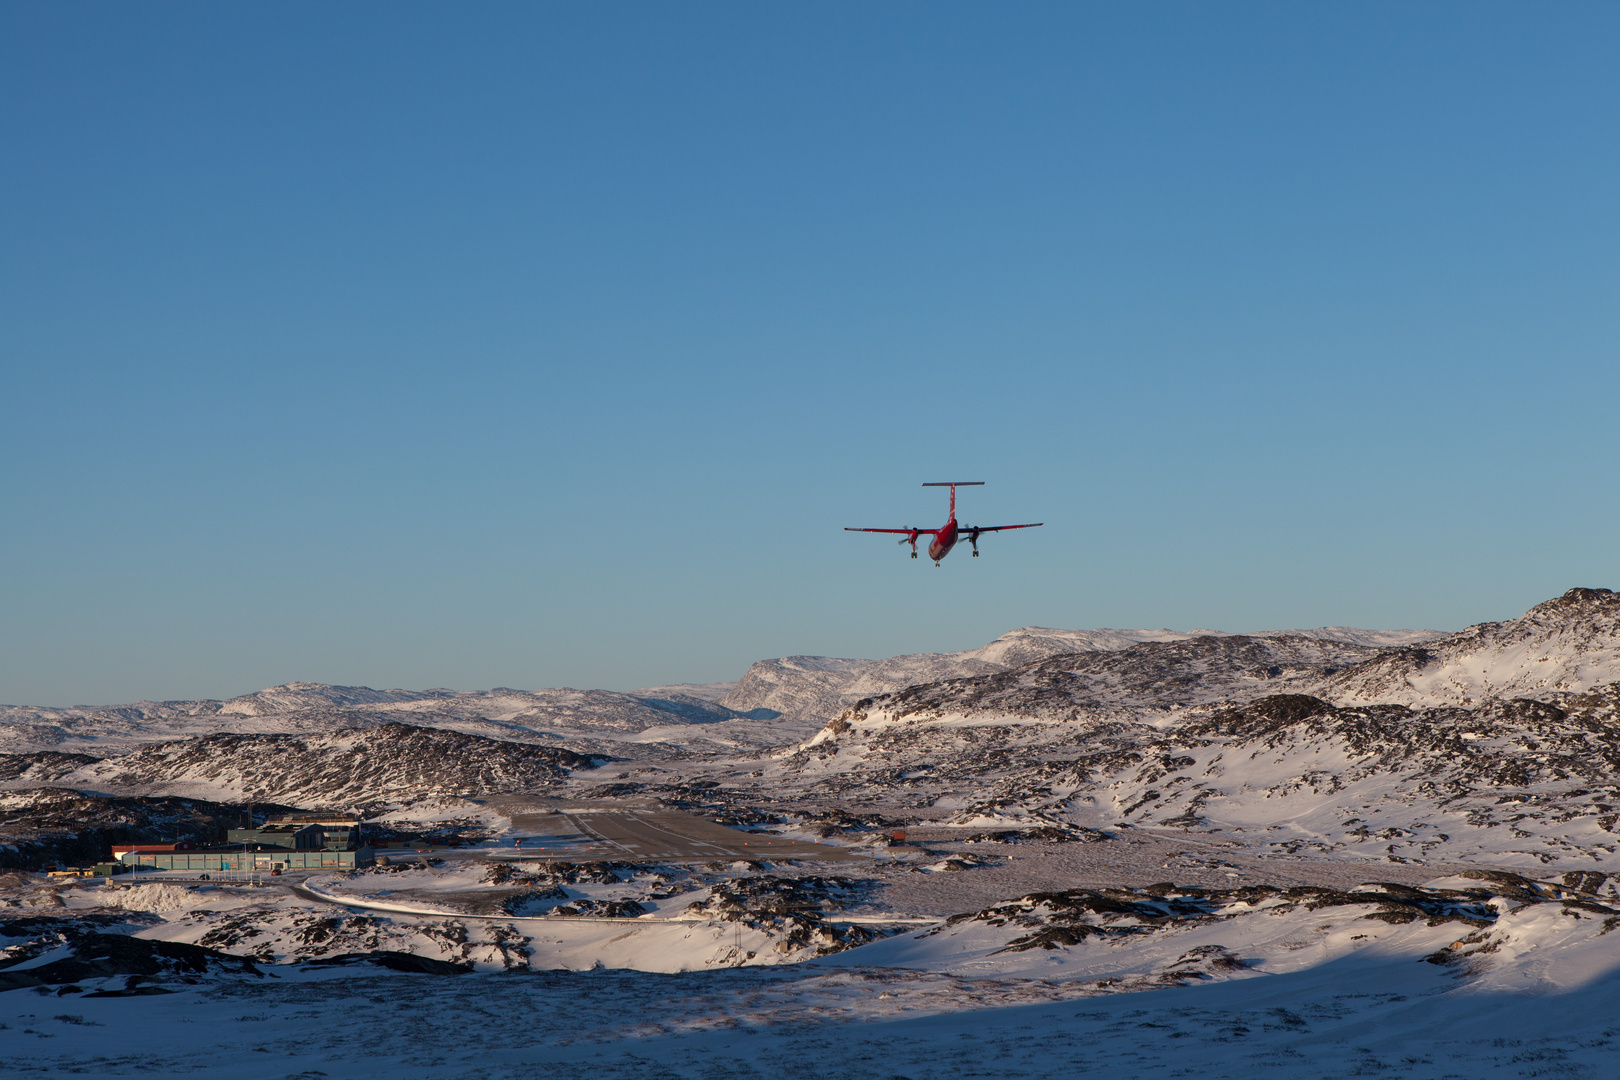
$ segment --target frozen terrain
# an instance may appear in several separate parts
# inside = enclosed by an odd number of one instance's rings
[[[432,959],[414,969],[381,952],[321,964],[260,952],[246,969],[199,949],[167,961],[179,978],[79,975],[68,988],[46,983],[0,995],[0,1062],[15,1075],[207,1074],[226,1059],[232,1076],[475,1077],[787,1076],[828,1077],[1082,1075],[1103,1067],[1127,1076],[1443,1077],[1612,1076],[1617,1062],[1619,914],[1596,897],[1505,880],[1450,877],[1407,888],[1078,893],[1027,897],[824,958],[763,969],[695,963],[729,928],[698,925],[696,948],[669,925],[597,937],[604,957],[635,937],[645,952],[690,957],[675,974],[556,970],[569,947],[583,961],[574,924],[547,930],[546,970],[513,975],[526,957],[499,921],[418,921],[413,931],[352,915],[337,918],[283,904],[279,919],[314,939],[326,930],[348,946],[414,946],[420,956],[475,957],[476,971]],[[173,940],[197,936],[186,900],[148,884],[100,930]],[[247,927],[270,906],[241,892],[205,898]],[[73,961],[61,945],[0,972],[15,981]],[[110,951],[81,935],[86,967]]]
[[[792,657],[756,663],[738,683],[634,691],[407,691],[291,684],[233,700],[68,709],[13,707],[0,716],[0,934],[0,1068],[17,1074],[206,1074],[225,1059],[237,1076],[810,1076],[1609,1077],[1620,1073],[1620,617],[1620,595],[1577,588],[1516,618],[1459,631],[1015,631],[978,650],[874,660]],[[50,881],[33,871],[45,862],[94,858],[114,839],[212,838],[250,803],[363,812],[376,839],[408,844],[376,868],[261,878],[144,872],[103,883]],[[678,836],[683,813],[740,831]],[[813,841],[829,853],[809,862],[771,855]]]
[[[215,734],[303,735],[398,722],[514,741],[559,740],[658,742],[707,750],[782,744],[810,734],[859,698],[941,679],[1000,671],[1055,655],[1123,649],[1142,641],[1179,641],[1193,635],[1164,630],[1109,630],[1075,631],[1023,627],[978,649],[946,654],[917,654],[874,660],[800,656],[756,662],[737,683],[686,684],[623,692],[563,688],[529,691],[501,688],[485,691],[375,689],[296,682],[225,700],[142,702],[113,706],[41,707],[0,705],[0,754],[50,751],[104,755],[148,743]],[[1393,646],[1425,642],[1441,635],[1431,631],[1372,631],[1336,627],[1286,633],[1364,645]]]

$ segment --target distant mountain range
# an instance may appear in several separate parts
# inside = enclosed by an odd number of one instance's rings
[[[690,805],[695,790],[721,808],[807,798],[927,809],[964,825],[1155,826],[1241,834],[1278,855],[1349,853],[1395,859],[1488,859],[1506,865],[1565,860],[1620,870],[1620,598],[1608,589],[1574,589],[1516,618],[1450,633],[1332,628],[1244,635],[1167,631],[1018,629],[976,650],[869,660],[799,656],[756,662],[738,683],[648,688],[630,693],[570,690],[406,691],[293,683],[225,701],[151,702],[100,708],[0,709],[0,799],[19,813],[61,802],[64,789],[104,797],[172,797],[354,808],[504,791],[633,794]]]
[[[1062,630],[1023,627],[976,649],[951,653],[908,655],[876,660],[802,656],[759,661],[736,683],[670,685],[627,692],[563,688],[526,691],[502,687],[480,691],[386,689],[293,682],[227,700],[147,701],[121,705],[61,707],[0,706],[0,752],[23,753],[47,750],[106,754],[148,743],[216,734],[312,734],[401,722],[514,741],[628,742],[710,750],[784,745],[808,736],[855,700],[921,683],[1006,670],[1052,656],[1117,651],[1142,642],[1184,641],[1196,635],[1232,636],[1213,631],[1125,630]],[[1370,647],[1419,644],[1444,636],[1434,631],[1375,631],[1333,627],[1260,636],[1298,636]]]

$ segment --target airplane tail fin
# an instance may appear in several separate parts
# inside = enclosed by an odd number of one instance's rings
[[[927,482],[920,486],[945,486],[950,488],[950,519],[955,520],[955,508],[956,488],[960,486],[984,486],[984,482]]]

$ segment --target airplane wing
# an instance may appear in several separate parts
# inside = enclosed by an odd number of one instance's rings
[[[1044,523],[1021,524],[985,527],[981,526],[959,526],[959,531],[966,533],[978,533],[994,531],[1001,531],[1034,527],[1041,527]]]
[[[928,534],[933,535],[941,531],[937,529],[893,529],[871,528],[856,528],[846,527],[843,531],[857,531],[898,534],[910,535],[914,533],[918,535]]]

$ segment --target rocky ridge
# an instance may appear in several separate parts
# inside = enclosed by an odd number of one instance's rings
[[[476,793],[533,792],[555,787],[575,769],[590,768],[604,761],[560,747],[509,742],[453,731],[392,723],[315,736],[283,734],[220,734],[147,746],[123,755],[90,764],[60,778],[59,782],[119,790],[191,795],[233,802],[252,801],[339,808],[362,808],[394,801]]]
[[[307,683],[291,683],[223,701],[144,702],[121,706],[57,708],[0,706],[0,747],[18,753],[48,749],[115,752],[154,742],[219,734],[318,734],[398,723],[439,728],[508,741],[613,740],[637,741],[670,729],[694,733],[699,743],[707,737],[721,745],[736,741],[714,733],[724,731],[748,741],[747,728],[769,723],[774,714],[735,710],[674,686],[649,694],[563,688],[535,691],[502,688],[476,692],[386,690]]]
[[[824,723],[858,700],[901,690],[906,687],[1017,670],[1042,660],[1128,651],[1144,643],[1166,644],[1207,637],[1220,638],[1236,636],[1215,631],[1197,630],[1185,633],[1168,630],[1064,630],[1028,627],[1010,632],[981,648],[953,653],[904,655],[880,660],[848,659],[814,656],[794,656],[756,662],[721,702],[735,709],[767,708],[781,714],[785,721]],[[1443,636],[1437,632],[1422,630],[1375,631],[1344,627],[1328,627],[1311,630],[1277,631],[1252,636],[1259,638],[1291,637],[1362,648],[1357,657],[1372,656],[1379,648],[1412,645]]]
[[[1500,864],[1620,865],[1620,683],[1601,683],[1619,652],[1609,631],[1614,595],[1606,590],[1574,590],[1516,620],[1473,628],[1423,647],[1434,657],[1476,656],[1505,642],[1521,656],[1553,656],[1579,642],[1579,663],[1538,663],[1539,684],[1515,667],[1508,684],[1539,696],[1470,698],[1471,705],[1454,704],[1455,684],[1440,682],[1428,703],[1358,703],[1357,697],[1414,697],[1407,646],[1388,651],[1300,637],[1198,637],[1182,641],[1141,643],[1113,652],[1051,657],[1002,672],[917,686],[860,701],[807,742],[777,754],[775,790],[836,790],[844,797],[953,810],[962,824],[1066,820],[1079,825],[1158,825],[1246,835],[1280,855],[1350,853],[1389,859],[1495,859]],[[1337,705],[1325,695],[1349,683],[1356,689]]]
[[[1620,680],[1620,595],[1608,589],[1576,588],[1534,607],[1517,619],[1477,624],[1440,640],[1389,650],[1323,680],[1318,691],[1324,697],[1343,704],[1467,705],[1489,699],[1584,691]]]

